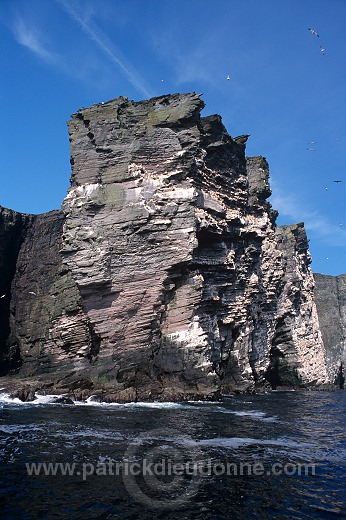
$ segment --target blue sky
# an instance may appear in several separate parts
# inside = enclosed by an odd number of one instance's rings
[[[1,48],[0,111],[1,168],[0,205],[24,212],[39,213],[59,208],[69,186],[69,145],[66,121],[80,108],[123,95],[135,101],[167,93],[195,91],[202,94],[206,105],[204,115],[219,113],[232,137],[248,132],[247,155],[263,155],[269,161],[273,193],[272,204],[280,212],[279,225],[304,221],[308,232],[314,271],[329,274],[346,273],[346,220],[345,215],[346,163],[346,0],[10,0],[0,0],[0,42]],[[308,28],[317,29],[318,37],[309,32]]]

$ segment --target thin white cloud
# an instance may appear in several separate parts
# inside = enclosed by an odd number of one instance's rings
[[[35,30],[34,26],[29,26],[22,18],[18,18],[12,27],[12,29],[14,36],[18,43],[22,45],[27,48],[41,59],[47,63],[53,64],[58,61],[58,56],[48,50],[40,39],[39,32]]]
[[[324,216],[319,214],[317,211],[308,211],[291,195],[282,195],[275,187],[275,192],[270,201],[273,207],[278,210],[281,217],[283,216],[288,217],[295,222],[299,222],[303,221],[308,232],[311,231],[325,243],[334,246],[346,246],[346,230],[339,225],[333,224]]]
[[[75,22],[79,24],[82,29],[91,41],[95,43],[98,48],[103,52],[112,63],[116,65],[125,78],[131,83],[136,90],[146,97],[152,97],[153,94],[146,84],[144,80],[134,68],[130,62],[126,59],[115,45],[111,43],[103,32],[79,13],[71,4],[68,0],[55,0]]]
[[[14,36],[15,40],[47,65],[70,76],[83,82],[87,81],[88,83],[95,82],[95,76],[97,79],[97,87],[106,83],[108,85],[110,80],[109,75],[105,69],[105,67],[101,67],[99,62],[94,55],[88,54],[87,59],[80,60],[80,53],[70,54],[69,56],[65,56],[49,49],[53,46],[51,41],[47,42],[47,35],[43,33],[41,27],[34,24],[30,19],[17,16],[15,20],[9,26]]]

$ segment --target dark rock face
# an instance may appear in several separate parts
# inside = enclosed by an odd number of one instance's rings
[[[341,388],[343,387],[345,378],[346,354],[346,275],[333,276],[318,274],[314,274],[315,284],[315,299],[324,343],[326,351],[326,359],[329,376],[334,383]]]
[[[10,370],[20,365],[20,353],[17,347],[10,348],[7,339],[10,333],[10,314],[11,292],[11,285],[16,269],[18,255],[28,228],[32,219],[32,216],[22,214],[0,207],[0,376],[4,375]]]
[[[33,217],[18,255],[16,272],[12,282],[12,289],[10,327],[11,331],[8,342],[11,350],[19,350],[21,362],[20,374],[25,377],[54,372],[57,377],[67,361],[71,370],[78,361],[78,350],[90,344],[90,336],[82,306],[81,298],[76,285],[70,274],[63,265],[61,254],[64,214],[60,211],[54,211],[47,214]],[[68,329],[61,326],[65,319],[69,322]]]
[[[19,379],[59,393],[71,392],[80,397],[95,395],[103,399],[122,401],[163,399],[214,398],[223,393],[284,385],[297,386],[324,385],[329,382],[322,339],[313,298],[313,279],[309,266],[308,244],[303,224],[276,228],[276,213],[266,200],[270,193],[268,164],[263,157],[245,158],[246,135],[233,139],[226,131],[219,116],[199,117],[204,104],[197,94],[164,96],[137,103],[121,98],[78,111],[69,122],[72,172],[71,187],[60,211],[36,216],[18,216],[20,223],[7,284],[11,284],[11,301],[5,318],[1,347],[6,364],[2,372],[17,372],[12,381]],[[14,213],[3,209],[8,217],[1,217],[5,236],[10,236],[8,218],[15,219]]]

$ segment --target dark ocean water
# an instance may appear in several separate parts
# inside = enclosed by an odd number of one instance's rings
[[[25,404],[9,400],[3,394],[0,400],[0,519],[199,519],[203,520],[254,519],[346,519],[346,391],[331,392],[274,392],[269,394],[231,397],[220,403],[208,403],[104,405],[93,403],[69,405],[53,404],[45,397],[32,404]]]

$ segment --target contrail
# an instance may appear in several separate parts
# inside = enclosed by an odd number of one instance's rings
[[[82,29],[87,35],[118,68],[132,85],[143,95],[147,98],[153,97],[153,93],[145,86],[145,82],[135,70],[133,66],[122,56],[120,51],[112,44],[109,43],[104,35],[94,26],[93,27],[85,21],[75,9],[71,5],[68,0],[55,0],[67,13],[72,19],[80,25]]]

